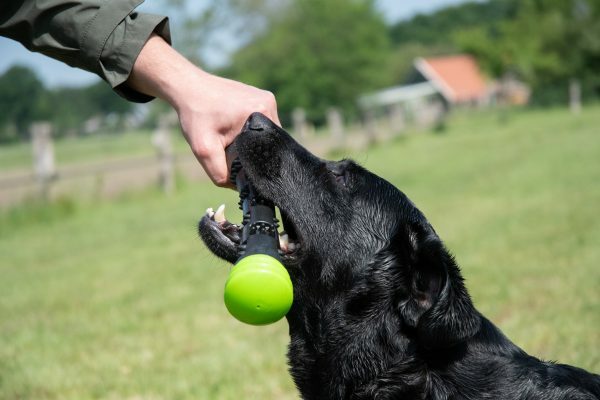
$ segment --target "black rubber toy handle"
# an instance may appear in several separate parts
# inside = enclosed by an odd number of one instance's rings
[[[273,203],[261,197],[252,184],[246,177],[239,159],[236,158],[231,165],[230,181],[235,185],[240,196],[239,206],[243,213],[242,232],[237,263],[244,257],[255,254],[266,254],[280,261],[279,248],[278,221],[275,216],[275,208]]]

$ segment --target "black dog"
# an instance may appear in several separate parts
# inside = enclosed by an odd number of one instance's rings
[[[315,157],[261,114],[253,114],[235,143],[244,170],[263,196],[273,201],[280,209],[290,243],[283,242],[284,262],[294,284],[294,303],[287,317],[290,329],[289,363],[292,376],[303,398],[309,399],[600,399],[600,377],[578,368],[538,360],[511,343],[495,326],[474,308],[456,263],[424,216],[405,195],[389,183],[350,161],[330,162]],[[199,222],[199,233],[212,252],[230,262],[236,262],[238,237],[237,227],[225,221],[216,222],[211,212]]]

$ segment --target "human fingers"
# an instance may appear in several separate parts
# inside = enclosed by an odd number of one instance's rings
[[[211,180],[216,186],[223,187],[233,188],[233,185],[229,181],[229,167],[226,155],[221,142],[215,137],[211,135],[207,135],[203,138],[211,137],[212,139],[206,140],[205,139],[201,145],[192,146],[192,150],[205,171]]]
[[[264,95],[263,101],[261,102],[259,111],[261,112],[279,126],[281,125],[278,115],[277,104],[275,95],[269,91],[263,91]]]

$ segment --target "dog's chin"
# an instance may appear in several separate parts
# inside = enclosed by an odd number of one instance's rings
[[[199,235],[209,250],[217,256],[231,263],[235,263],[239,257],[242,232],[242,226],[230,222],[225,218],[223,210],[221,207],[215,213],[212,209],[208,209],[206,213],[200,220],[198,224],[198,231]],[[284,230],[279,233],[279,251],[282,261],[285,266],[291,266],[295,265],[300,257],[302,244],[294,224],[287,214],[281,209],[282,225]]]

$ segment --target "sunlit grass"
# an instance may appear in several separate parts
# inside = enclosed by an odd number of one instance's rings
[[[244,326],[228,316],[221,298],[228,267],[205,249],[195,234],[195,222],[205,208],[226,202],[233,220],[238,219],[235,193],[203,183],[190,183],[170,198],[150,190],[107,202],[61,201],[51,206],[31,205],[0,213],[0,398],[65,399],[292,399],[298,397],[286,368],[287,325],[283,323],[259,328]],[[600,248],[600,184],[600,109],[596,107],[575,118],[563,110],[514,113],[503,125],[495,114],[455,115],[444,133],[411,135],[351,156],[400,187],[426,214],[461,265],[477,307],[501,327],[509,337],[532,354],[600,371]]]

